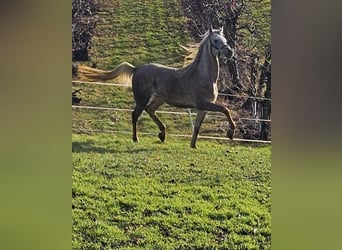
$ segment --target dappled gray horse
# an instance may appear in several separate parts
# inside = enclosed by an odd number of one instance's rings
[[[192,63],[182,68],[172,68],[157,64],[148,64],[136,67],[126,62],[122,63],[113,70],[107,71],[91,68],[80,64],[77,69],[78,73],[80,79],[91,80],[107,80],[114,79],[121,83],[132,84],[132,86],[135,102],[135,107],[132,113],[133,135],[133,141],[138,142],[137,127],[137,122],[140,115],[145,110],[157,125],[160,129],[159,138],[163,143],[165,140],[165,126],[158,117],[155,112],[162,104],[166,103],[172,106],[183,108],[193,108],[198,109],[197,116],[190,146],[196,149],[196,143],[200,127],[207,111],[213,111],[220,112],[226,115],[229,123],[229,128],[226,136],[233,140],[234,131],[236,127],[229,110],[226,106],[216,103],[218,94],[217,81],[219,74],[219,63],[218,58],[232,59],[233,55],[233,50],[228,46],[222,29],[216,30],[210,28],[203,36],[203,38],[199,45],[198,51],[196,56]]]

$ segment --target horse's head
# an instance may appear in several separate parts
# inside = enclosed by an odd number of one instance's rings
[[[213,55],[223,59],[231,59],[234,55],[234,51],[227,43],[227,41],[223,34],[223,28],[219,29],[220,30],[215,30],[211,27],[209,31],[209,43],[210,41],[211,52]]]

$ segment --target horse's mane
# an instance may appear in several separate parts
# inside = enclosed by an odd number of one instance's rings
[[[185,67],[191,63],[194,59],[195,58],[197,53],[198,53],[199,47],[199,43],[189,43],[185,46],[181,45],[180,46],[189,54],[185,56],[184,60],[183,67]]]
[[[209,34],[209,31],[208,31],[203,34],[199,34],[199,35],[202,39],[199,43],[191,42],[186,45],[187,46],[180,45],[180,46],[189,53],[184,59],[183,67],[185,67],[192,63],[195,59],[197,54],[198,54],[200,47],[205,41]]]
[[[179,74],[179,76],[182,76],[186,74],[191,74],[192,70],[195,69],[197,64],[200,59],[202,52],[204,49],[204,45],[209,35],[209,31],[207,31],[207,32],[199,36],[203,39],[198,43],[190,43],[186,46],[182,46],[185,50],[189,52],[189,53],[190,54],[185,57],[183,67],[178,70]]]

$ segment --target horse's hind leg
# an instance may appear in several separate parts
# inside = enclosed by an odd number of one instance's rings
[[[138,142],[137,129],[137,123],[138,119],[142,112],[143,112],[144,108],[140,107],[141,106],[136,106],[133,111],[132,113],[132,117],[133,133],[133,140],[134,142]]]
[[[199,131],[200,128],[205,116],[207,112],[199,110],[197,113],[196,122],[195,120],[194,130],[190,146],[192,148],[196,148],[196,143]]]
[[[159,139],[163,142],[165,141],[166,133],[166,127],[161,121],[155,113],[155,112],[163,103],[163,101],[162,101],[157,98],[153,98],[149,103],[146,108],[145,110],[157,125],[160,131],[160,132],[158,135]]]

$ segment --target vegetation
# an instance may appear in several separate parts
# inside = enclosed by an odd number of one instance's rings
[[[228,44],[235,49],[235,57],[226,64],[221,64],[221,68],[218,86],[221,93],[237,96],[243,93],[248,96],[258,97],[271,99],[271,40],[270,36],[271,16],[271,2],[268,0],[255,1],[233,0],[226,1],[220,0],[205,0],[201,1],[191,0],[181,0],[184,11],[184,13],[188,18],[188,25],[192,36],[198,39],[198,32],[204,32],[211,23],[217,27],[223,26]],[[271,101],[261,99],[236,97],[228,96],[229,103],[236,107],[240,107],[238,116],[243,117],[259,118],[264,120],[258,124],[248,121],[243,121],[240,126],[241,137],[267,140],[271,139],[270,122],[266,120],[271,120]]]
[[[227,13],[233,12],[243,6],[236,22],[236,46],[238,61],[231,67],[222,64],[219,82],[220,91],[226,94],[264,96],[271,99],[271,78],[264,75],[270,75],[270,55],[264,63],[264,46],[270,42],[270,1],[255,1],[251,2],[237,1],[232,1],[228,3],[224,1],[194,1],[190,0],[174,1],[143,1],[135,2],[131,1],[99,0],[94,11],[91,3],[85,4],[85,10],[76,12],[81,13],[85,12],[85,18],[92,12],[93,16],[88,21],[92,29],[94,20],[96,20],[96,29],[92,30],[93,36],[89,53],[91,60],[83,63],[104,69],[113,69],[119,62],[127,61],[136,65],[153,62],[179,67],[182,66],[187,52],[179,46],[185,45],[190,41],[199,40],[198,34],[205,31],[208,27],[208,23],[212,22],[216,27],[223,24],[228,17]],[[218,100],[229,106],[238,125],[237,138],[270,140],[270,122],[255,122],[247,120],[239,120],[239,117],[270,119],[270,102],[242,97],[234,97],[226,96]],[[74,84],[74,91],[82,89],[80,93],[82,105],[103,105],[107,107],[124,108],[130,108],[134,106],[132,95],[130,91],[114,88]],[[98,130],[105,127],[110,128],[115,120],[126,124],[125,131],[130,131],[130,115],[116,112],[112,118],[107,112],[104,120],[104,113],[94,112],[81,112],[77,111],[73,117],[74,128],[85,130]],[[210,122],[210,126],[202,128],[202,133],[212,136],[216,135],[223,136],[227,125],[225,119],[216,115],[205,120]],[[175,133],[189,133],[189,119],[185,116],[179,117],[173,116],[174,122],[165,122],[169,131],[175,131]],[[241,92],[236,92],[228,68],[238,70],[240,81],[243,87]],[[116,122],[114,129],[124,127]],[[183,127],[179,126],[174,130],[174,124],[185,124]],[[126,99],[126,106],[117,99]],[[79,3],[88,2],[92,0],[83,0]],[[120,115],[120,120],[116,119],[116,115]],[[176,109],[171,110],[181,111]]]
[[[232,143],[228,144],[215,141],[200,140],[200,148],[196,150],[190,149],[188,140],[178,138],[169,138],[167,143],[159,143],[156,137],[143,136],[140,143],[131,142],[130,136],[102,135],[90,136],[73,134],[73,186],[72,190],[73,200],[73,249],[270,249],[271,228],[270,169],[270,146],[241,145]]]
[[[174,0],[162,1],[113,1],[117,4],[99,5],[97,13],[98,17],[96,35],[93,39],[94,47],[90,54],[93,62],[100,68],[111,69],[115,67],[124,60],[136,65],[154,62],[169,65],[182,66],[185,52],[180,46],[180,43],[184,45],[190,40],[185,24],[185,19],[181,14],[180,7]],[[103,3],[108,1],[99,1]]]
[[[185,24],[187,20],[181,13],[180,6],[174,1],[141,1],[137,3],[133,1],[122,1],[119,5],[117,1],[100,0],[96,14],[97,18],[96,35],[92,40],[93,47],[89,52],[92,60],[86,63],[105,69],[113,69],[119,62],[126,61],[135,64],[153,62],[181,67],[187,52],[179,46],[184,45],[191,39]],[[81,110],[75,109],[73,113],[73,125],[74,131],[110,130],[126,132],[131,131],[131,115],[129,111],[99,111]],[[74,84],[75,89],[81,89],[82,105],[91,106],[110,107],[120,109],[130,109],[134,107],[134,101],[131,90],[118,87],[104,86],[97,86],[86,84]],[[188,135],[191,133],[189,117],[185,115],[168,115],[159,114],[167,127],[167,133],[184,134]],[[201,135],[224,136],[227,125],[225,117],[214,114],[206,118],[201,130]],[[154,132],[156,127],[149,117],[143,116],[139,123],[139,130],[143,132]],[[167,106],[162,106],[161,111],[168,111],[187,112],[183,109],[175,109]],[[233,117],[239,123],[236,108],[231,108]]]
[[[158,129],[150,118],[143,114],[138,124],[140,135],[140,143],[133,143],[131,139],[131,113],[128,109],[133,108],[134,100],[130,89],[126,88],[74,83],[73,88],[80,89],[81,105],[90,106],[112,107],[116,110],[95,110],[73,109],[72,162],[73,169],[72,202],[72,249],[252,249],[271,249],[271,172],[271,146],[244,144],[227,141],[206,140],[199,138],[197,151],[189,148],[190,138],[175,137],[170,134],[192,135],[186,110],[162,106],[161,111],[176,111],[186,113],[182,115],[158,114],[167,126],[167,137],[165,143],[160,143],[157,137]],[[94,6],[87,4],[87,13],[92,13],[91,22],[96,22],[96,28],[90,31],[93,35],[89,52],[90,61],[84,63],[104,69],[113,69],[119,62],[127,61],[136,65],[152,62],[181,67],[187,52],[178,45],[184,45],[193,39],[189,24],[192,18],[184,16],[184,1],[164,0],[149,1],[115,0],[98,0]],[[205,118],[199,135],[225,136],[227,127],[226,119],[213,113]],[[228,105],[231,109],[233,117],[241,128],[241,122],[238,118],[242,109],[241,105],[230,99]],[[91,0],[81,0],[80,4]],[[98,133],[109,131],[112,133]]]

